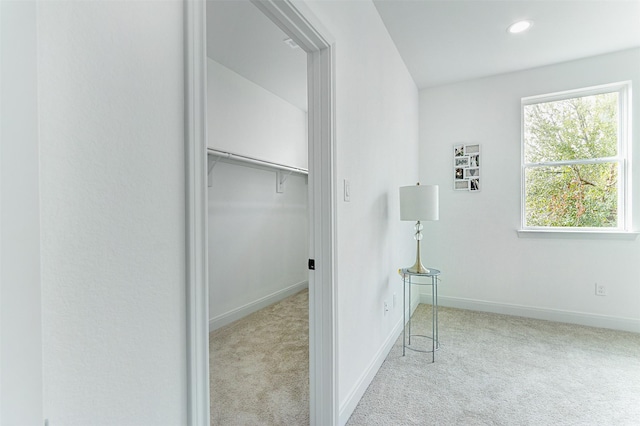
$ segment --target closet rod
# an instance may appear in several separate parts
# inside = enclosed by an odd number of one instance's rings
[[[306,175],[308,175],[308,170],[294,167],[271,162],[257,159],[247,156],[216,150],[211,148],[207,148],[207,153],[210,155],[214,155],[226,159],[234,160],[276,169],[289,171]]]

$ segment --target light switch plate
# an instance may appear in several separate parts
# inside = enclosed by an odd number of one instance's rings
[[[350,181],[346,179],[344,179],[344,201],[346,202],[350,202]]]

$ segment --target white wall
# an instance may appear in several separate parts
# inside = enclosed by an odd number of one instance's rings
[[[412,224],[399,220],[398,191],[399,186],[414,184],[418,176],[418,91],[385,28],[372,2],[334,2],[315,1],[307,3],[335,40],[336,88],[336,140],[335,144],[337,199],[336,293],[339,325],[338,334],[338,393],[341,423],[346,421],[398,335],[402,321],[402,285],[397,269],[412,264],[415,257]],[[351,202],[343,202],[343,179],[351,180]],[[385,316],[383,302],[388,301],[391,309]],[[398,306],[392,306],[393,293],[397,294]]]
[[[0,5],[1,52],[0,85],[1,98],[0,151],[0,318],[0,425],[42,425],[42,337],[41,314],[39,182],[38,162],[37,83],[36,65],[37,51],[36,28],[36,2],[2,1]]]
[[[207,64],[207,83],[208,101],[207,105],[208,125],[208,147],[290,166],[306,169],[308,165],[306,136],[306,113],[268,91],[209,58]]]
[[[640,239],[632,240],[586,238],[518,238],[516,231],[520,224],[520,99],[524,97],[632,79],[635,92],[640,88],[640,49],[636,49],[587,59],[420,91],[420,141],[421,180],[440,185],[440,218],[426,235],[426,253],[443,271],[440,302],[448,305],[640,331]],[[452,191],[452,146],[459,143],[482,143],[482,189],[476,193]],[[635,196],[640,185],[640,138],[640,97],[634,92],[633,101],[634,120],[633,160],[636,164],[632,180]],[[633,200],[634,229],[640,229],[640,196]],[[595,296],[595,282],[607,285],[607,297]]]
[[[38,81],[39,85],[42,288],[43,312],[44,414],[50,425],[177,425],[186,423],[185,222],[183,108],[183,2],[173,0],[159,2],[66,1],[38,3]]]
[[[211,186],[208,190],[209,213],[208,220],[209,262],[209,313],[211,330],[227,324],[306,287],[308,280],[307,262],[308,256],[308,188],[304,175],[290,175],[285,182],[283,193],[276,193],[276,170],[220,162],[215,165],[210,177]],[[208,147],[303,168],[307,167],[306,113],[261,87],[210,59],[207,62]]]
[[[64,424],[185,424],[186,416],[183,113],[182,2],[176,1],[155,2],[42,2],[37,5],[40,161],[42,299],[44,391],[44,414],[52,426]],[[343,178],[352,180],[351,203],[339,202],[337,216],[337,293],[339,322],[339,393],[342,421],[346,420],[400,331],[402,312],[397,306],[384,316],[382,304],[402,289],[396,269],[411,262],[413,255],[411,224],[399,222],[397,187],[414,182],[419,172],[415,155],[418,149],[418,92],[373,6],[370,2],[312,2],[310,6],[336,39],[336,176],[339,188]]]
[[[208,192],[209,214],[208,218],[209,236],[209,304],[210,328],[214,329],[229,323],[306,287],[308,282],[307,260],[308,256],[308,189],[305,176],[292,175],[284,182],[284,193],[276,193],[276,171],[219,162],[213,169],[213,185]]]

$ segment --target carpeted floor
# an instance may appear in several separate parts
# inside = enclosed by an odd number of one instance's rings
[[[431,365],[431,355],[410,351],[402,358],[401,335],[348,422],[348,426],[464,425],[640,425],[640,334],[630,333],[450,308],[439,308],[441,350],[436,353],[436,362]],[[308,387],[308,293],[304,291],[211,334],[211,424],[223,426],[250,425],[280,425],[293,426],[309,424]],[[419,305],[414,315],[414,333],[427,329],[431,317],[429,305]]]
[[[431,365],[431,355],[410,351],[402,358],[401,338],[397,342],[346,425],[636,425],[640,425],[640,334],[622,332],[508,316],[446,308],[440,308],[439,315],[441,348],[436,354],[436,363]],[[430,316],[429,305],[420,305],[414,314],[414,327],[427,327]]]
[[[261,425],[309,425],[308,332],[308,291],[304,290],[284,300],[210,333],[210,371],[211,425],[220,426]]]

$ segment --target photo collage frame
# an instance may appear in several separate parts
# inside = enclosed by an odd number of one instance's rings
[[[458,144],[453,147],[454,156],[453,160],[454,190],[463,191],[480,191],[481,187],[480,177],[481,153],[480,144]]]

